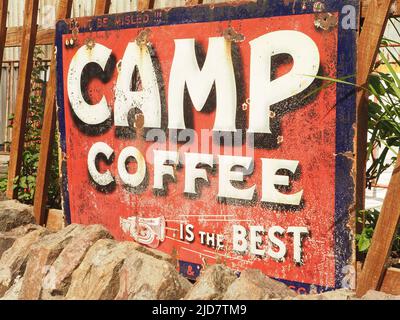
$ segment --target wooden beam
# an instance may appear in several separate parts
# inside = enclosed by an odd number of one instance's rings
[[[396,295],[400,295],[400,269],[398,268],[390,268],[386,270],[386,271],[381,288],[379,289],[382,291],[389,294]]]
[[[3,0],[0,4],[0,61],[3,61],[3,55],[5,46],[7,30],[6,24],[7,20],[8,0]],[[1,72],[0,74],[0,81],[1,79]]]
[[[42,225],[46,224],[47,213],[46,208],[48,191],[49,175],[51,169],[52,153],[52,149],[54,141],[56,120],[56,97],[56,56],[53,54],[51,58],[49,78],[46,88],[46,96],[45,105],[41,135],[41,142],[39,160],[34,201],[34,214],[37,224]],[[58,5],[57,20],[69,18],[71,14],[73,0],[60,0]]]
[[[7,29],[7,33],[5,46],[8,47],[17,47],[21,46],[22,35],[23,27],[10,27]],[[55,29],[43,29],[39,28],[37,32],[36,40],[36,44],[39,45],[50,45],[54,43],[55,31]]]
[[[382,37],[388,20],[392,0],[370,0],[366,16],[358,42],[357,71],[357,82],[358,86],[366,86],[370,74],[374,66]],[[356,111],[356,132],[355,143],[356,179],[355,183],[356,193],[355,209],[360,210],[364,209],[365,203],[366,175],[367,149],[368,115],[368,98],[364,90],[359,90],[357,94]]]
[[[109,12],[110,7],[111,3],[111,0],[96,0],[96,3],[94,13],[95,17],[97,15],[108,14]]]
[[[138,3],[137,10],[140,11],[154,8],[154,0],[138,0]]]
[[[392,4],[390,10],[390,16],[393,17],[399,17],[400,15],[400,0],[394,0]],[[363,0],[361,3],[361,15],[364,19],[366,17],[368,8],[370,4],[373,0]]]
[[[8,0],[5,0],[0,3],[0,62],[4,61],[3,60],[3,57],[6,39],[7,29],[6,23],[7,23]],[[10,82],[10,74],[11,68],[7,66],[8,79],[7,79],[6,102],[2,107],[5,113],[6,124],[7,122],[8,124],[8,117],[9,119],[8,112],[9,108],[10,88],[9,84]],[[5,134],[7,137],[8,130],[6,127],[5,132]],[[4,149],[5,151],[7,146],[5,143],[4,145]],[[0,73],[0,82],[1,80],[1,74],[3,73]]]
[[[24,23],[22,35],[22,43],[19,70],[18,86],[16,100],[12,134],[12,139],[8,172],[8,181],[6,194],[8,198],[15,198],[16,194],[15,190],[13,188],[13,184],[15,177],[19,176],[21,167],[24,142],[24,137],[26,125],[27,112],[29,103],[30,88],[30,84],[33,61],[33,56],[36,39],[38,8],[39,0],[25,0],[24,19]]]
[[[379,290],[382,283],[383,277],[385,272],[386,264],[392,248],[394,238],[396,234],[400,220],[400,201],[398,200],[400,192],[400,153],[399,153],[389,186],[374,232],[371,244],[359,278],[356,293],[358,297],[362,296],[369,290]]]

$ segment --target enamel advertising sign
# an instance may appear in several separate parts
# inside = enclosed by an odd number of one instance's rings
[[[352,85],[325,80],[332,77],[354,82],[358,5],[357,1],[276,1],[176,8],[74,19],[57,22],[57,49],[59,125],[63,155],[63,186],[64,208],[71,223],[104,224],[118,240],[130,240],[167,253],[176,258],[178,268],[186,277],[195,279],[204,267],[211,264],[222,263],[239,272],[249,268],[259,269],[269,276],[289,284],[299,292],[320,291],[352,285],[352,231],[350,215],[354,194],[352,173],[355,112],[355,94]]]

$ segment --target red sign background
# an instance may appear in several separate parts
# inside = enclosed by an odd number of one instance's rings
[[[166,196],[155,195],[153,191],[153,167],[148,163],[149,184],[142,194],[135,194],[125,189],[118,179],[116,160],[107,166],[117,181],[115,190],[107,194],[97,191],[91,183],[87,167],[87,154],[93,144],[100,141],[106,143],[112,147],[116,156],[127,146],[136,146],[144,155],[151,144],[141,138],[121,139],[115,134],[115,127],[98,136],[89,136],[80,131],[73,118],[65,85],[64,92],[67,171],[71,222],[87,224],[99,223],[105,225],[117,239],[131,240],[130,236],[123,233],[120,226],[120,218],[133,216],[152,217],[165,216],[167,226],[166,239],[158,249],[174,255],[180,260],[201,264],[213,264],[218,260],[235,269],[258,268],[268,275],[277,278],[332,287],[335,283],[334,227],[335,203],[335,138],[336,122],[335,118],[336,88],[331,86],[322,90],[312,102],[286,114],[281,120],[281,135],[284,141],[275,149],[259,148],[254,151],[254,173],[246,178],[248,186],[257,185],[258,201],[252,205],[237,205],[218,202],[218,165],[215,173],[208,173],[210,185],[202,186],[200,198],[191,199],[184,195],[184,167],[176,172],[176,182],[168,183],[168,192]],[[174,39],[193,38],[207,53],[208,37],[222,36],[224,30],[230,26],[245,37],[245,41],[237,43],[243,66],[244,87],[236,87],[245,97],[249,97],[250,41],[266,33],[279,30],[298,30],[311,37],[319,49],[324,76],[336,77],[338,27],[326,31],[316,30],[314,13],[295,17],[291,16],[192,24],[150,27],[151,33],[149,39],[160,64],[166,95],[168,91],[169,73],[174,53]],[[229,245],[234,224],[240,224],[244,226],[261,225],[267,228],[277,225],[286,229],[291,226],[307,226],[311,234],[303,240],[303,266],[296,265],[293,260],[293,238],[287,235],[283,238],[288,250],[285,261],[278,262],[269,257],[261,258],[235,254]],[[303,190],[304,207],[297,211],[285,211],[268,208],[260,202],[261,178],[261,158],[272,158],[300,161],[301,173],[299,179],[292,181],[292,193]],[[127,29],[78,34],[78,45],[71,49],[63,49],[63,75],[65,84],[70,62],[77,50],[89,39],[111,48],[118,62],[122,58],[128,42],[134,41],[142,28]],[[180,223],[192,223],[195,227],[195,232],[199,230],[224,234],[226,238],[224,250],[217,251],[201,244],[197,236],[194,244],[178,240]],[[104,94],[109,104],[113,105],[115,84],[118,71],[116,67],[111,79],[107,84],[95,79],[89,85],[89,94],[95,103]],[[201,129],[213,129],[214,113],[194,112],[194,129],[200,134]],[[63,35],[64,43],[70,35]],[[247,120],[249,108],[244,113]]]

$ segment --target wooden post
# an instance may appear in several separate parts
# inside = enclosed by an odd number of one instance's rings
[[[374,66],[381,41],[389,16],[392,0],[370,0],[368,3],[368,8],[366,12],[365,19],[358,43],[357,72],[357,85],[364,86],[367,84],[369,76]],[[368,98],[364,90],[357,91],[356,112],[356,146],[355,150],[356,172],[356,179],[355,183],[356,195],[355,207],[356,211],[364,209],[365,205],[366,173],[367,151],[368,115]],[[357,294],[366,293],[365,288],[369,287],[372,288],[372,283],[368,284],[365,283],[365,267],[369,268],[369,265],[364,265],[364,270],[361,271],[361,275],[357,279]],[[361,231],[359,227],[357,225],[357,232]]]
[[[46,210],[48,182],[49,172],[51,167],[52,155],[52,148],[54,141],[56,118],[56,109],[55,105],[56,89],[56,58],[53,53],[51,60],[49,78],[46,88],[46,95],[44,115],[41,136],[41,142],[39,160],[34,201],[34,215],[37,223],[41,225],[46,223]],[[57,12],[57,20],[61,19],[70,18],[73,0],[60,0]]]
[[[0,62],[4,61],[3,60],[3,56],[5,45],[7,32],[6,21],[7,23],[7,18],[8,0],[3,0],[0,4]],[[1,71],[0,73],[0,81],[1,79]]]
[[[15,99],[13,96],[15,85],[14,81],[13,81],[15,73],[15,71],[14,62],[10,62],[9,65],[8,81],[7,85],[9,86],[7,90],[7,100],[6,119],[8,120],[10,116],[14,109],[13,108],[13,103]],[[8,126],[8,122],[7,120],[6,137],[8,142],[12,141],[11,140],[11,137],[12,131]],[[10,145],[5,146],[5,151],[9,152],[10,150]]]
[[[96,0],[96,4],[94,12],[94,15],[98,15],[107,14],[109,13],[110,6],[111,4],[111,0]]]
[[[387,260],[391,251],[394,238],[395,237],[400,220],[400,201],[398,200],[400,193],[400,152],[397,159],[397,161],[389,186],[374,232],[371,244],[362,270],[359,279],[356,292],[358,297],[362,296],[369,290],[379,290],[382,282],[386,267]]]
[[[25,0],[24,21],[21,49],[21,55],[20,59],[18,85],[14,119],[13,123],[12,138],[10,157],[8,172],[8,180],[6,196],[11,199],[16,197],[16,193],[13,188],[13,184],[15,177],[19,176],[21,167],[24,142],[24,137],[26,126],[27,111],[29,103],[30,87],[31,74],[33,65],[33,56],[36,38],[37,25],[38,7],[39,0]]]
[[[394,295],[400,295],[400,269],[398,268],[390,268],[386,270],[382,285],[380,289],[383,292]]]
[[[137,10],[140,11],[148,9],[152,9],[154,6],[154,0],[138,0],[138,3]]]
[[[392,0],[369,0],[368,7],[365,19],[358,43],[357,72],[357,84],[360,86],[365,86],[375,63],[381,40],[386,26],[390,11]],[[367,150],[368,114],[368,98],[364,90],[359,90],[357,94],[356,115],[357,120],[355,157],[356,165],[356,201],[355,210],[363,210],[365,206],[366,172]]]
[[[3,56],[6,40],[7,28],[6,26],[7,18],[8,0],[5,0],[0,3],[0,62],[4,61],[3,60]],[[7,130],[7,126],[8,118],[7,114],[8,102],[8,93],[9,89],[7,86],[7,92],[6,105],[4,106],[0,106],[0,108],[4,108],[5,106],[6,111],[6,121],[4,133],[6,137]],[[4,151],[6,151],[6,143],[4,146]],[[9,65],[7,69],[9,76]],[[0,82],[1,80],[1,76],[2,72],[0,72]],[[3,132],[0,133],[1,134],[3,134]]]
[[[392,17],[396,17],[400,15],[400,0],[393,0],[393,3],[391,7],[391,15]],[[362,15],[360,16],[364,17],[368,7],[373,0],[362,0],[361,3],[361,11]]]

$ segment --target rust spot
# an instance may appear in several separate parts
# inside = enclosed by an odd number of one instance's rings
[[[135,128],[140,129],[142,129],[144,125],[144,117],[142,113],[139,113],[135,115],[135,117],[134,124]]]
[[[345,152],[344,152],[337,154],[340,155],[350,160],[354,161],[355,157],[355,154],[353,152],[349,151]]]
[[[216,262],[214,263],[219,264],[223,264],[224,261],[223,260],[221,256],[217,254],[216,257]]]
[[[74,27],[72,31],[72,40],[73,38],[76,42],[79,33],[79,29],[78,27]]]
[[[314,3],[313,7],[313,11],[316,12],[321,12],[325,10],[325,4],[319,1],[318,1]]]
[[[79,24],[78,20],[77,20],[73,18],[70,20],[70,29],[79,28]]]
[[[149,37],[151,33],[151,30],[148,28],[145,29],[140,31],[136,39],[136,42],[138,46],[146,46],[149,41]]]
[[[325,10],[325,5],[322,1],[308,0],[300,0],[302,1],[294,0],[283,0],[283,2],[285,6],[292,5],[292,10],[293,14],[295,11],[295,7],[297,2],[301,2],[301,4],[302,10],[303,10],[307,9],[307,5],[309,4],[313,4],[313,8],[314,12],[321,12]]]
[[[329,13],[319,13],[315,15],[315,20],[314,24],[316,28],[320,28],[326,31],[334,27],[338,24],[338,19],[333,14]]]
[[[93,49],[95,45],[95,41],[93,39],[89,38],[87,39],[86,39],[85,43],[87,51],[88,50],[89,50]]]
[[[244,41],[245,38],[244,35],[241,34],[236,31],[231,27],[229,27],[223,31],[223,34],[224,38],[228,41],[236,42],[240,42]]]

